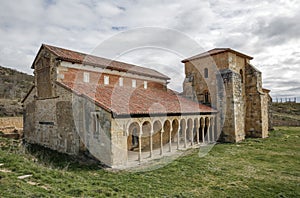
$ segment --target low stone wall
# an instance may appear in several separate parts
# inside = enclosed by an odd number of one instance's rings
[[[273,126],[300,126],[300,120],[294,119],[287,117],[275,115],[273,115]]]
[[[1,117],[0,120],[0,131],[2,131],[4,133],[11,133],[17,131],[23,131],[23,117]]]

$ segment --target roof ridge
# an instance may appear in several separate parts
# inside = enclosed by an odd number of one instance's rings
[[[247,55],[236,50],[229,48],[213,48],[213,49],[203,52],[199,54],[194,55],[181,61],[183,63],[199,58],[208,57],[206,56],[211,56],[222,53],[227,52],[232,52],[241,56],[243,56],[249,58],[250,60],[254,58],[252,57]]]
[[[142,75],[168,80],[170,79],[169,77],[154,69],[133,64],[111,59],[98,56],[97,55],[89,54],[68,49],[51,45],[45,44],[43,43],[41,48],[44,47],[52,53],[54,54],[62,60],[71,62],[91,64],[97,66],[102,67],[104,66],[111,67],[111,69],[126,71]]]

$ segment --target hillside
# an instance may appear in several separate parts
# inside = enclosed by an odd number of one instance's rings
[[[276,126],[300,126],[300,103],[291,103],[287,102],[289,103],[273,103],[272,105],[273,125]]]
[[[20,116],[22,113],[22,107],[20,102],[28,92],[31,87],[32,87],[34,79],[34,77],[30,75],[23,73],[13,69],[7,68],[0,66],[0,85],[1,83],[0,90],[0,117],[9,116]]]

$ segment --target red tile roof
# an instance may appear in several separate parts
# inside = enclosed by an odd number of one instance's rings
[[[132,73],[161,79],[167,80],[171,79],[169,77],[155,70],[138,66],[131,64],[126,63],[108,59],[96,56],[83,53],[70,50],[57,47],[49,45],[43,44],[41,48],[45,48],[56,55],[60,60],[66,61],[74,63],[91,65],[93,66],[110,69],[119,71]],[[32,68],[34,68],[34,64],[33,62]]]
[[[140,88],[135,89],[130,87],[108,86],[84,83],[64,82],[56,82],[60,85],[74,92],[78,95],[82,95],[95,102],[97,105],[106,110],[113,113],[116,116],[136,115],[167,114],[189,114],[212,113],[216,113],[217,111],[207,106],[197,103],[178,95],[171,90],[146,89]]]
[[[243,57],[245,57],[251,60],[252,59],[254,58],[252,57],[247,55],[234,50],[230,48],[215,48],[213,49],[208,51],[191,57],[183,60],[181,62],[185,63],[186,62],[196,59],[205,57],[214,55],[226,52],[231,52],[239,55]]]

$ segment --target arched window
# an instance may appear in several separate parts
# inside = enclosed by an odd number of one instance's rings
[[[243,79],[243,71],[244,70],[240,69],[241,81],[242,84],[244,80]]]
[[[208,78],[208,68],[205,68],[204,71],[204,78]]]

